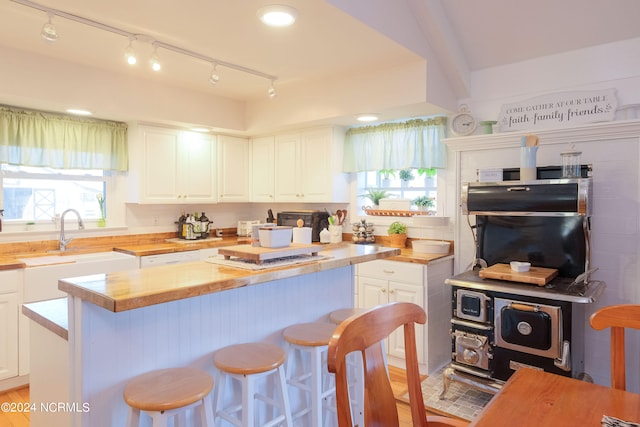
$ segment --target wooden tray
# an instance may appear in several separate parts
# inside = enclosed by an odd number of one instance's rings
[[[249,245],[241,245],[229,247],[219,248],[218,253],[228,260],[233,256],[243,259],[254,261],[259,264],[266,260],[308,254],[316,255],[322,247],[318,245],[296,244],[292,244],[284,248],[274,248],[256,247]]]
[[[371,209],[373,208],[363,208],[366,214],[372,216],[391,216],[408,217],[420,214],[426,214],[426,212],[399,210]]]
[[[480,269],[479,276],[485,278],[535,284],[539,286],[543,286],[550,282],[554,278],[558,275],[558,270],[549,268],[537,267],[532,266],[528,272],[516,272],[511,269],[509,264],[496,264],[481,270]]]

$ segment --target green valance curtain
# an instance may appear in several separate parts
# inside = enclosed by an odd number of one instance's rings
[[[428,119],[415,119],[400,123],[388,123],[375,126],[367,126],[349,129],[346,134],[343,167],[344,172],[372,171],[386,169],[396,170],[411,168],[446,168],[446,147],[440,141],[445,136],[446,126],[446,117],[436,117]]]
[[[0,106],[0,163],[67,169],[95,169],[115,171],[128,171],[127,127],[125,123],[77,117],[72,117],[59,114]]]

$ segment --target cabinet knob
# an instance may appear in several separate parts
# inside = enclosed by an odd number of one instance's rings
[[[383,293],[386,293],[386,289],[382,288],[384,289],[381,289],[382,294]]]
[[[393,294],[394,292],[394,290],[392,289],[388,291],[390,292],[388,293]]]

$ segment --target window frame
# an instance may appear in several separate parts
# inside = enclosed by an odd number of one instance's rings
[[[2,207],[6,206],[6,200],[4,200],[5,180],[9,179],[40,180],[46,181],[87,182],[97,182],[102,183],[102,193],[105,199],[108,199],[108,191],[111,185],[112,177],[112,172],[97,169],[89,170],[82,170],[74,169],[68,170],[45,167],[39,167],[15,165],[9,165],[5,163],[0,163],[0,199]],[[63,212],[55,212],[55,217],[48,219],[9,219],[4,215],[2,221],[8,226],[17,226],[33,224],[49,224],[56,221],[56,217]],[[84,224],[97,225],[99,221],[100,217],[83,217]],[[6,168],[25,168],[32,169],[51,170],[51,172],[31,172],[24,170],[11,170]],[[106,203],[104,215],[105,219],[109,217],[109,203]],[[91,175],[91,173],[100,173],[101,175]],[[98,206],[98,202],[96,198],[96,206]]]

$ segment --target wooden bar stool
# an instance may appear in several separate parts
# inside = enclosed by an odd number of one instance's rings
[[[331,402],[335,402],[335,383],[332,374],[328,373],[326,360],[328,344],[336,327],[335,324],[324,322],[313,322],[289,326],[282,332],[289,346],[288,355],[288,384],[300,390],[306,397],[307,405],[294,414],[295,419],[311,413],[311,426],[318,427],[323,425],[325,411],[332,409]],[[297,362],[294,373],[293,362]]]
[[[288,395],[284,365],[286,354],[283,349],[276,345],[268,343],[247,343],[228,346],[217,351],[214,355],[214,363],[218,370],[214,394],[216,422],[221,418],[237,426],[250,427],[258,425],[265,427],[283,423],[289,427],[293,425]],[[228,405],[224,408],[224,394],[228,379],[235,379],[241,386],[242,402]],[[268,416],[267,412],[257,413],[255,404],[256,399],[261,401],[270,407],[278,410],[279,414],[264,424],[256,424],[256,416],[261,419]],[[258,380],[277,377],[275,388],[271,387],[277,396],[271,397],[258,391]],[[266,390],[270,389],[267,384]],[[241,415],[237,416],[239,411]]]
[[[127,427],[138,427],[140,420],[140,413],[144,412],[152,418],[154,427],[166,427],[169,418],[177,416],[176,426],[186,426],[186,411],[193,408],[198,412],[201,420],[201,425],[205,427],[213,427],[214,423],[210,396],[210,392],[213,386],[213,378],[206,372],[198,369],[186,368],[172,368],[153,371],[135,377],[126,384],[123,394],[124,400],[130,407],[127,420]]]
[[[340,309],[333,311],[329,314],[329,318],[331,322],[337,325],[341,323],[348,318],[354,315],[363,313],[367,310],[364,308],[343,308],[345,309]]]

